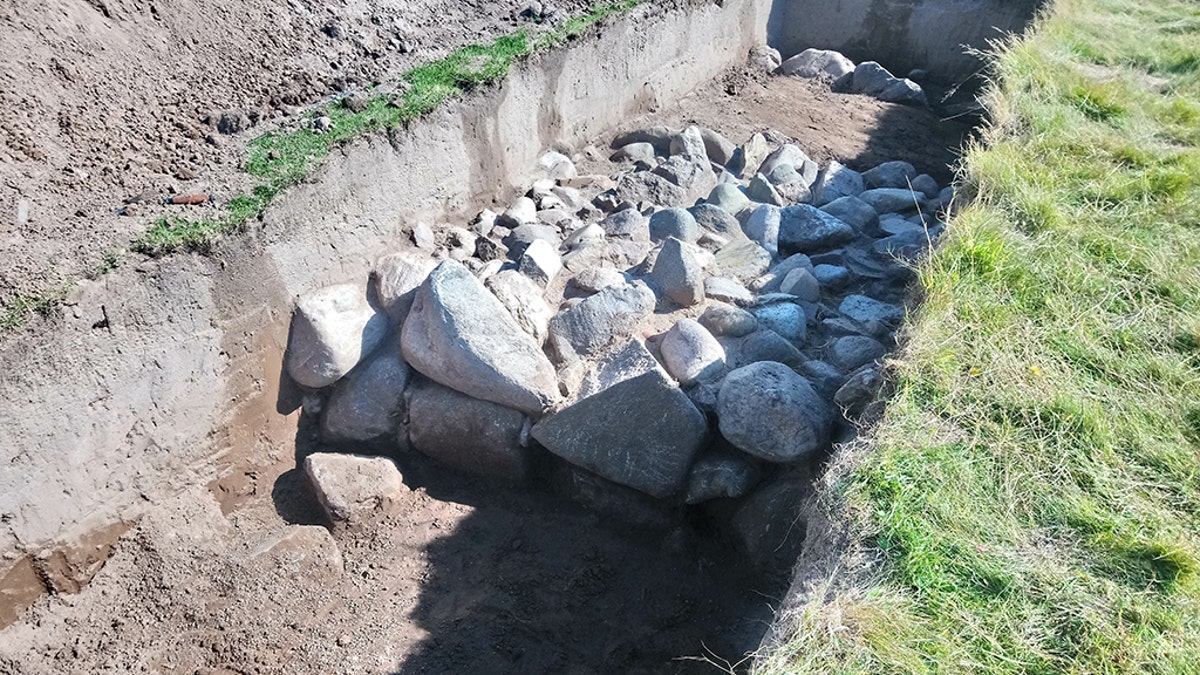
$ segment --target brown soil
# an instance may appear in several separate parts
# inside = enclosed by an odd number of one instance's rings
[[[468,43],[483,42],[517,28],[512,17],[530,3],[519,0],[438,2],[434,0],[261,0],[232,3],[225,0],[2,0],[0,8],[0,170],[0,307],[18,293],[32,293],[95,269],[109,249],[125,245],[145,229],[150,218],[115,215],[125,200],[143,195],[156,201],[171,193],[213,192],[223,201],[239,190],[238,169],[245,142],[295,117],[306,106],[386,79]],[[217,128],[224,112],[240,115],[246,128],[228,135]],[[589,4],[586,0],[561,0],[553,5],[573,14]],[[28,214],[23,223],[17,215],[23,201]]]
[[[920,108],[882,102],[866,96],[832,93],[827,82],[795,77],[774,77],[759,71],[741,68],[732,70],[665,109],[631,121],[625,126],[630,129],[649,124],[652,116],[656,122],[681,127],[691,122],[714,128],[736,143],[742,143],[754,132],[774,130],[787,139],[796,143],[814,160],[823,165],[831,158],[862,172],[886,161],[902,159],[946,185],[952,181],[951,167],[957,163],[960,149],[977,120],[969,117],[947,117],[938,107]],[[936,92],[930,92],[932,102],[940,100]]]
[[[311,425],[302,420],[296,448],[258,447],[253,456],[232,458],[240,485],[216,482],[211,492],[198,487],[158,506],[120,540],[110,561],[81,593],[44,596],[16,624],[0,632],[0,673],[258,672],[343,673],[663,673],[718,672],[700,656],[721,664],[742,660],[764,634],[788,580],[756,573],[700,513],[665,529],[640,529],[585,510],[553,495],[504,490],[455,475],[411,453],[398,460],[411,494],[402,515],[368,528],[335,534],[336,546],[319,526],[318,508],[297,467],[297,458],[314,446]],[[737,143],[756,130],[771,128],[798,141],[815,159],[837,158],[857,168],[903,157],[945,181],[945,165],[967,130],[965,123],[943,123],[935,113],[829,93],[825,85],[805,80],[762,77],[741,71],[723,76],[652,119],[673,124],[693,120],[720,130]]]

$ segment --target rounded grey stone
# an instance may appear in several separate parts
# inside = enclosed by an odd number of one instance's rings
[[[740,450],[769,461],[783,463],[793,462],[812,454],[823,446],[827,437],[831,413],[808,381],[783,364],[772,362],[760,362],[729,372],[718,395],[718,424],[722,435]]]

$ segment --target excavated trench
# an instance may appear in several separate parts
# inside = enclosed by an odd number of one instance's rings
[[[37,448],[5,476],[12,565],[6,573],[0,664],[17,672],[213,670],[268,673],[286,666],[314,672],[711,672],[714,666],[741,669],[768,629],[805,538],[802,510],[814,476],[839,443],[853,438],[884,354],[893,348],[911,275],[905,265],[937,238],[954,156],[975,121],[966,105],[979,63],[960,49],[1023,28],[1035,8],[999,2],[861,2],[815,8],[811,2],[730,1],[667,11],[638,10],[583,41],[520,66],[505,81],[391,135],[354,142],[269,210],[256,231],[221,243],[212,258],[181,257],[114,275],[77,296],[64,329],[33,346],[22,391],[67,415],[2,421],[5,437]],[[897,74],[923,69],[927,105],[889,103],[818,79],[768,75],[759,64],[768,43],[790,56],[808,47],[840,49],[856,61],[877,60]],[[303,387],[299,352],[330,362],[329,350],[302,348],[293,306],[340,284],[360,297],[332,302],[343,329],[358,307],[372,314],[353,330],[359,353]],[[85,381],[68,391],[54,382],[63,364],[148,384],[133,391]],[[334,452],[387,458],[399,469],[394,481],[370,468],[318,464]],[[577,318],[598,296],[621,295],[640,308],[598,322]],[[383,289],[380,259],[396,252],[415,281]],[[751,407],[755,387],[732,388],[738,374],[784,380]],[[703,162],[694,155],[700,128],[718,132],[742,158],[722,156],[705,135]],[[457,316],[456,301],[477,306],[478,292],[490,298],[493,321]],[[793,168],[757,178],[750,168],[772,158]],[[823,412],[799,427],[787,426],[796,406]],[[721,357],[675,358],[664,352],[701,352],[718,344]],[[522,297],[532,285],[546,309],[531,313]],[[527,249],[543,239],[561,267]],[[753,195],[753,204],[727,204],[731,191]],[[705,272],[680,282],[670,265]],[[403,291],[413,304],[405,313],[392,306]],[[475,340],[511,352],[494,359]],[[858,190],[843,185],[850,174],[867,177]],[[571,331],[606,329],[604,341]],[[499,371],[503,385],[478,385]],[[733,282],[706,288],[703,276]],[[529,383],[549,373],[551,388]]]

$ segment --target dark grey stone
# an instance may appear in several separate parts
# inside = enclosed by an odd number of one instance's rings
[[[850,372],[866,364],[874,361],[886,354],[887,350],[883,344],[869,337],[852,335],[839,338],[829,348],[828,360],[844,372]]]
[[[739,340],[726,345],[727,364],[732,370],[760,362],[780,362],[792,367],[801,367],[805,359],[799,350],[790,342],[771,329],[761,329],[747,335]]]
[[[732,371],[726,377],[720,391],[718,403],[718,420],[722,436],[740,450],[772,462],[791,463],[806,457],[823,448],[827,441],[831,419],[830,410],[817,394],[809,381],[782,363],[759,362]]]
[[[737,219],[721,208],[712,204],[704,203],[692,207],[688,209],[697,224],[702,230],[719,235],[727,241],[745,237],[740,224]]]
[[[806,204],[801,204],[782,208],[780,215],[779,247],[781,251],[807,252],[830,248],[846,243],[854,238],[855,232],[850,225],[826,212]]]
[[[889,161],[881,164],[863,173],[864,186],[869,189],[884,188],[908,188],[911,181],[917,176],[917,172],[911,163],[903,161]]]
[[[551,320],[549,343],[561,362],[570,361],[577,357],[595,354],[616,343],[619,339],[632,334],[644,319],[652,313],[655,305],[655,296],[644,284],[635,283],[626,286],[606,288],[586,298],[570,309],[557,315]]]
[[[410,369],[400,356],[399,344],[389,341],[337,383],[322,411],[320,429],[323,440],[332,443],[364,442],[368,443],[395,442],[402,412],[404,391],[409,379]]]
[[[746,495],[759,481],[760,473],[756,467],[740,457],[717,454],[709,454],[698,459],[690,472],[685,500],[689,504],[695,504],[720,498],[737,498]]]
[[[880,214],[889,213],[903,213],[917,210],[925,201],[923,195],[907,189],[889,188],[879,188],[865,191],[858,197],[871,206]]]
[[[483,478],[514,484],[523,483],[528,477],[531,464],[530,449],[522,437],[528,421],[523,413],[490,402],[479,400],[422,378],[411,387],[408,396],[408,432],[411,445],[424,454],[446,465]]]
[[[839,306],[839,313],[859,323],[873,321],[885,324],[899,322],[904,316],[904,308],[900,306],[881,302],[872,298],[861,295],[848,295]]]
[[[854,196],[846,196],[835,200],[821,207],[821,210],[826,212],[849,224],[859,233],[871,233],[877,231],[880,223],[880,217],[877,211],[867,203]]]
[[[692,462],[707,439],[707,425],[704,417],[664,372],[647,373],[621,382],[550,415],[534,425],[532,432],[535,439],[553,453],[572,463],[618,483],[660,498],[671,496],[681,490]]]

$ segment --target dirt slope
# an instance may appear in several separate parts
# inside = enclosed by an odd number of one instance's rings
[[[484,41],[516,29],[515,15],[529,3],[518,0],[441,2],[429,0],[0,0],[0,303],[95,268],[109,248],[125,244],[146,226],[142,218],[114,215],[127,199],[146,193],[155,200],[172,191],[215,190],[219,199],[229,195],[242,144],[314,102],[381,80],[468,43]],[[565,0],[554,4],[562,12],[579,12],[587,0]]]

